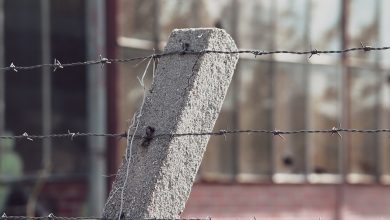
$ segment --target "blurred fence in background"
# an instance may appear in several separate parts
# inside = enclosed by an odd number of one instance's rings
[[[357,183],[390,184],[390,137],[386,134],[341,133],[342,139],[331,128],[385,129],[390,127],[390,77],[389,52],[365,52],[364,48],[390,45],[389,2],[378,0],[368,2],[360,0],[300,0],[296,1],[280,0],[275,1],[259,0],[187,0],[137,0],[97,1],[107,14],[99,12],[96,18],[92,12],[87,15],[87,4],[76,0],[50,2],[50,8],[25,0],[2,0],[0,28],[4,30],[0,37],[5,46],[0,51],[0,64],[8,70],[20,70],[0,74],[0,133],[8,131],[24,140],[16,142],[14,149],[23,164],[22,175],[11,181],[5,177],[3,182],[19,189],[21,197],[28,197],[39,179],[42,167],[51,165],[40,201],[42,207],[72,216],[93,208],[86,206],[91,183],[91,165],[88,159],[94,147],[85,138],[75,138],[78,131],[91,131],[91,100],[107,101],[107,118],[106,133],[121,137],[128,126],[126,122],[139,106],[143,92],[136,77],[145,69],[146,62],[99,66],[108,62],[102,58],[143,57],[160,52],[173,28],[198,27],[218,27],[226,29],[234,38],[239,48],[254,48],[258,51],[274,51],[278,50],[307,51],[307,55],[299,56],[276,54],[255,57],[253,53],[242,54],[232,83],[214,131],[252,130],[263,129],[268,133],[252,135],[226,135],[222,131],[220,137],[212,137],[198,175],[198,181],[249,183]],[[107,82],[98,85],[107,86],[107,97],[98,97],[87,89],[94,81],[86,75],[89,70],[83,65],[61,71],[60,65],[97,58],[93,62],[101,77],[107,69]],[[108,168],[106,173],[97,173],[100,181],[110,182],[124,151],[124,142],[114,138],[98,144],[108,146],[106,161]],[[43,62],[58,70],[51,77],[51,97],[44,93],[49,83],[41,77],[42,69],[33,69],[27,73],[16,67],[35,65]],[[273,138],[280,131],[294,131],[308,129],[325,129],[334,136],[304,133]],[[347,55],[339,54],[314,54],[315,49],[334,49],[358,47],[361,51]],[[49,145],[38,141],[27,141],[34,134],[61,134],[67,139],[54,139]],[[48,63],[42,55],[45,45],[43,33],[45,24],[50,26],[50,58]],[[107,53],[90,55],[91,51],[102,49],[89,44],[92,40],[103,48],[107,36]],[[84,30],[101,31],[107,27],[106,36],[89,34]],[[43,125],[51,118],[51,132],[44,131]],[[50,18],[50,24],[42,20],[44,9]],[[44,114],[44,106],[51,102],[50,114]],[[151,83],[151,73],[146,78],[147,83]],[[43,208],[39,213],[48,214]],[[15,68],[8,67],[13,61]],[[50,150],[51,161],[47,161]],[[94,17],[96,23],[89,23]]]

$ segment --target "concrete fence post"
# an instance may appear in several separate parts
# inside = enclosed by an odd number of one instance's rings
[[[160,57],[153,84],[147,94],[143,106],[136,135],[145,137],[147,134],[153,138],[143,139],[135,139],[132,144],[132,149],[126,150],[131,153],[130,159],[124,159],[114,182],[102,216],[107,219],[178,218],[183,210],[207,145],[210,136],[157,136],[163,133],[184,133],[212,131],[233,75],[238,58],[238,54],[201,53],[203,54],[177,54]],[[174,30],[171,34],[164,52],[168,53],[185,49],[192,51],[213,50],[236,51],[237,47],[232,39],[224,30],[213,28],[203,28],[199,29],[182,29]]]

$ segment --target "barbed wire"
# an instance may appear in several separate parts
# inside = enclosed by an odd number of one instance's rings
[[[270,134],[277,136],[285,135],[304,134],[313,134],[317,133],[334,134],[341,136],[341,133],[390,133],[390,129],[350,129],[338,128],[334,127],[331,129],[303,130],[273,130],[257,129],[235,130],[222,130],[210,132],[168,133],[161,133],[151,134],[147,132],[145,135],[135,135],[134,137],[137,139],[146,139],[149,141],[155,138],[164,137],[172,137],[195,136],[218,136],[233,135],[257,133]],[[38,139],[57,138],[69,138],[72,140],[79,137],[95,137],[118,138],[127,138],[128,136],[126,132],[122,133],[111,133],[107,134],[101,133],[73,133],[71,132],[58,134],[40,135],[30,135],[25,132],[21,135],[9,136],[0,136],[0,140],[3,139],[23,139],[31,141]]]
[[[304,51],[294,51],[284,50],[266,51],[255,49],[242,49],[235,51],[213,50],[206,50],[198,51],[188,50],[188,46],[182,49],[184,50],[149,55],[129,58],[119,59],[113,59],[105,58],[100,55],[99,58],[100,59],[81,62],[77,62],[67,63],[62,64],[59,60],[55,58],[53,64],[41,64],[29,66],[18,66],[13,62],[7,67],[1,67],[0,70],[5,71],[12,71],[17,72],[21,70],[29,70],[42,68],[46,67],[51,68],[55,71],[59,69],[70,67],[79,66],[94,65],[98,64],[103,66],[106,64],[129,62],[150,59],[155,59],[160,58],[166,56],[175,55],[179,54],[180,55],[190,54],[195,55],[211,53],[222,54],[251,54],[255,56],[255,57],[259,56],[277,54],[311,55],[309,57],[310,59],[313,55],[328,54],[336,54],[349,53],[355,51],[365,51],[363,52],[377,51],[390,50],[390,47],[386,46],[382,47],[375,47],[367,46],[361,43],[361,47],[357,47],[338,50],[318,50],[316,49]]]
[[[26,216],[8,216],[4,213],[1,217],[0,215],[0,220],[105,220],[105,218],[99,217],[65,217],[55,216],[52,214],[51,214],[47,216],[32,217]],[[180,219],[183,220],[197,220],[206,219],[204,218],[191,218],[187,219]],[[158,220],[158,218],[145,218],[145,220],[149,219],[152,220]],[[122,220],[125,220],[129,218],[123,217]],[[208,218],[208,220],[211,220],[211,218]]]
[[[355,133],[390,133],[390,129],[350,129],[338,128],[334,127],[331,129],[307,130],[292,130],[288,131],[276,130],[265,130],[261,129],[261,130],[254,129],[242,130],[221,130],[214,132],[192,133],[171,134],[171,136],[177,137],[182,136],[201,136],[203,135],[218,136],[230,134],[254,133],[262,133],[271,134],[275,136],[285,135],[300,134],[304,133],[309,134],[318,133],[339,134],[340,136],[340,132]],[[161,135],[156,135],[156,137],[170,135],[168,134],[159,134]]]
[[[58,216],[50,217],[46,216],[42,217],[37,217],[19,216],[8,216],[6,217],[0,217],[0,220],[20,220],[44,220],[42,219],[49,220],[88,220],[86,219],[93,220],[99,220],[103,218],[91,217],[56,217]]]
[[[82,220],[86,219],[93,220],[101,219],[103,218],[97,217],[64,217],[56,216],[53,214],[52,213],[47,216],[31,217],[33,216],[7,216],[4,212],[1,217],[0,215],[0,220],[6,220],[10,219],[15,220],[44,220],[42,219],[51,220]]]
[[[218,54],[250,54],[256,57],[261,56],[277,54],[308,55],[310,59],[313,55],[328,54],[341,54],[359,51],[367,52],[376,51],[390,50],[389,46],[379,47],[364,46],[361,42],[361,47],[357,47],[338,50],[317,50],[317,49],[302,51],[279,50],[271,51],[266,51],[255,49],[240,49],[236,51],[214,50],[207,50],[197,51],[189,50],[188,47],[183,47],[183,50],[176,51],[129,58],[117,59],[104,58],[100,54],[99,59],[87,61],[67,63],[62,64],[59,60],[55,58],[53,64],[40,64],[29,66],[18,66],[13,62],[7,67],[1,67],[0,70],[5,71],[14,71],[14,72],[45,68],[51,68],[54,72],[60,69],[71,67],[93,65],[101,65],[102,67],[107,64],[130,62],[151,59],[156,59],[167,56],[178,55],[189,55]],[[74,141],[75,138],[86,137],[125,138],[131,136],[137,139],[143,139],[149,142],[155,138],[166,137],[201,136],[220,136],[261,133],[280,137],[284,139],[283,135],[308,134],[324,134],[337,135],[342,139],[342,133],[363,133],[367,134],[382,133],[390,133],[390,129],[347,129],[334,127],[330,129],[304,130],[276,130],[256,129],[234,130],[223,130],[208,132],[168,133],[170,132],[152,134],[147,132],[143,135],[130,135],[126,132],[120,133],[90,133],[70,132],[57,134],[41,135],[30,135],[26,132],[20,135],[10,136],[0,136],[0,140],[8,139],[33,141],[51,138],[69,138]],[[18,216],[8,216],[4,213],[0,218],[0,220],[13,219],[25,220],[32,219],[30,220],[53,219],[63,220],[104,219],[100,217],[58,217],[51,214],[47,216],[38,217]]]
[[[74,138],[81,137],[99,137],[120,138],[126,138],[126,133],[82,133],[78,132],[76,133],[67,131],[69,132],[67,133],[54,134],[42,135],[30,135],[26,132],[20,135],[8,136],[0,136],[0,140],[3,139],[13,139],[15,140],[20,139],[24,139],[32,141],[36,139],[60,138],[70,138],[72,141]]]

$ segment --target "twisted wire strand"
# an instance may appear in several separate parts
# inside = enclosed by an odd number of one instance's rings
[[[211,53],[224,54],[251,54],[256,57],[258,56],[278,54],[308,55],[313,56],[313,55],[328,54],[335,54],[348,53],[356,51],[361,51],[365,52],[376,51],[390,50],[389,46],[378,47],[364,46],[363,43],[361,47],[357,47],[338,50],[317,50],[317,49],[302,51],[279,50],[271,51],[266,51],[255,49],[242,49],[235,51],[211,50],[196,51],[190,50],[184,49],[186,50],[177,51],[155,54],[145,56],[126,58],[118,59],[114,59],[104,58],[100,56],[100,59],[81,62],[77,62],[61,64],[58,59],[54,59],[54,64],[41,64],[29,66],[20,66],[16,65],[12,62],[10,66],[6,67],[1,67],[0,70],[6,71],[10,71],[29,70],[42,68],[47,67],[51,68],[55,71],[60,68],[64,68],[77,66],[92,65],[100,64],[101,65],[116,63],[130,62],[148,59],[155,59],[160,58],[165,56],[178,55],[183,55],[187,54],[194,55]]]
[[[325,134],[346,133],[390,133],[390,129],[353,129],[335,128],[330,129],[306,130],[274,130],[256,129],[234,130],[222,130],[210,132],[169,133],[156,133],[152,138],[167,137],[172,137],[195,136],[212,136],[233,135],[257,133],[260,133],[276,135],[285,135],[304,134],[302,133],[310,134],[321,133]],[[126,138],[128,133],[124,132],[125,133],[111,133],[107,134],[99,133],[63,133],[59,134],[39,135],[29,135],[25,133],[21,135],[9,136],[0,136],[0,140],[3,139],[24,139],[33,140],[37,139],[58,138],[69,138],[71,139],[81,137],[96,137],[119,138]],[[134,136],[138,139],[144,138],[147,136],[139,135]]]

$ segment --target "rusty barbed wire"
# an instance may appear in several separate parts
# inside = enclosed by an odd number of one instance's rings
[[[158,133],[151,135],[147,133],[147,131],[145,135],[135,135],[134,137],[137,139],[144,139],[150,141],[155,138],[166,137],[172,137],[195,136],[218,136],[233,135],[246,134],[257,133],[270,134],[274,136],[286,135],[305,134],[313,134],[317,133],[328,134],[336,134],[341,136],[341,133],[372,133],[390,133],[390,129],[353,129],[336,128],[334,127],[330,129],[304,130],[274,130],[256,129],[234,130],[221,130],[210,132],[168,133]],[[69,138],[72,140],[79,137],[95,137],[118,138],[127,138],[127,133],[111,133],[107,134],[101,133],[71,133],[71,132],[59,134],[39,135],[28,135],[26,132],[21,135],[9,136],[0,136],[0,140],[3,139],[23,139],[31,141],[39,139],[56,138]]]
[[[189,54],[194,55],[211,53],[222,54],[251,54],[256,57],[258,56],[278,54],[308,55],[310,55],[309,58],[314,55],[327,54],[334,54],[349,53],[355,51],[361,51],[365,52],[376,51],[390,50],[390,47],[386,46],[382,47],[375,47],[367,46],[361,43],[361,46],[359,47],[350,48],[338,50],[319,50],[315,49],[303,51],[295,51],[283,50],[267,51],[255,49],[242,49],[235,51],[211,50],[194,51],[187,48],[183,48],[183,50],[149,55],[145,56],[136,57],[119,59],[111,59],[102,57],[102,55],[99,55],[99,59],[81,62],[77,62],[67,63],[62,64],[56,57],[52,64],[41,64],[29,66],[18,66],[15,62],[11,62],[10,66],[6,67],[1,67],[0,70],[7,71],[12,71],[17,72],[21,70],[29,70],[42,68],[46,67],[51,68],[55,71],[59,69],[63,69],[69,67],[92,65],[98,64],[103,66],[108,64],[137,61],[141,60],[162,58],[161,57],[173,55],[182,55]]]

